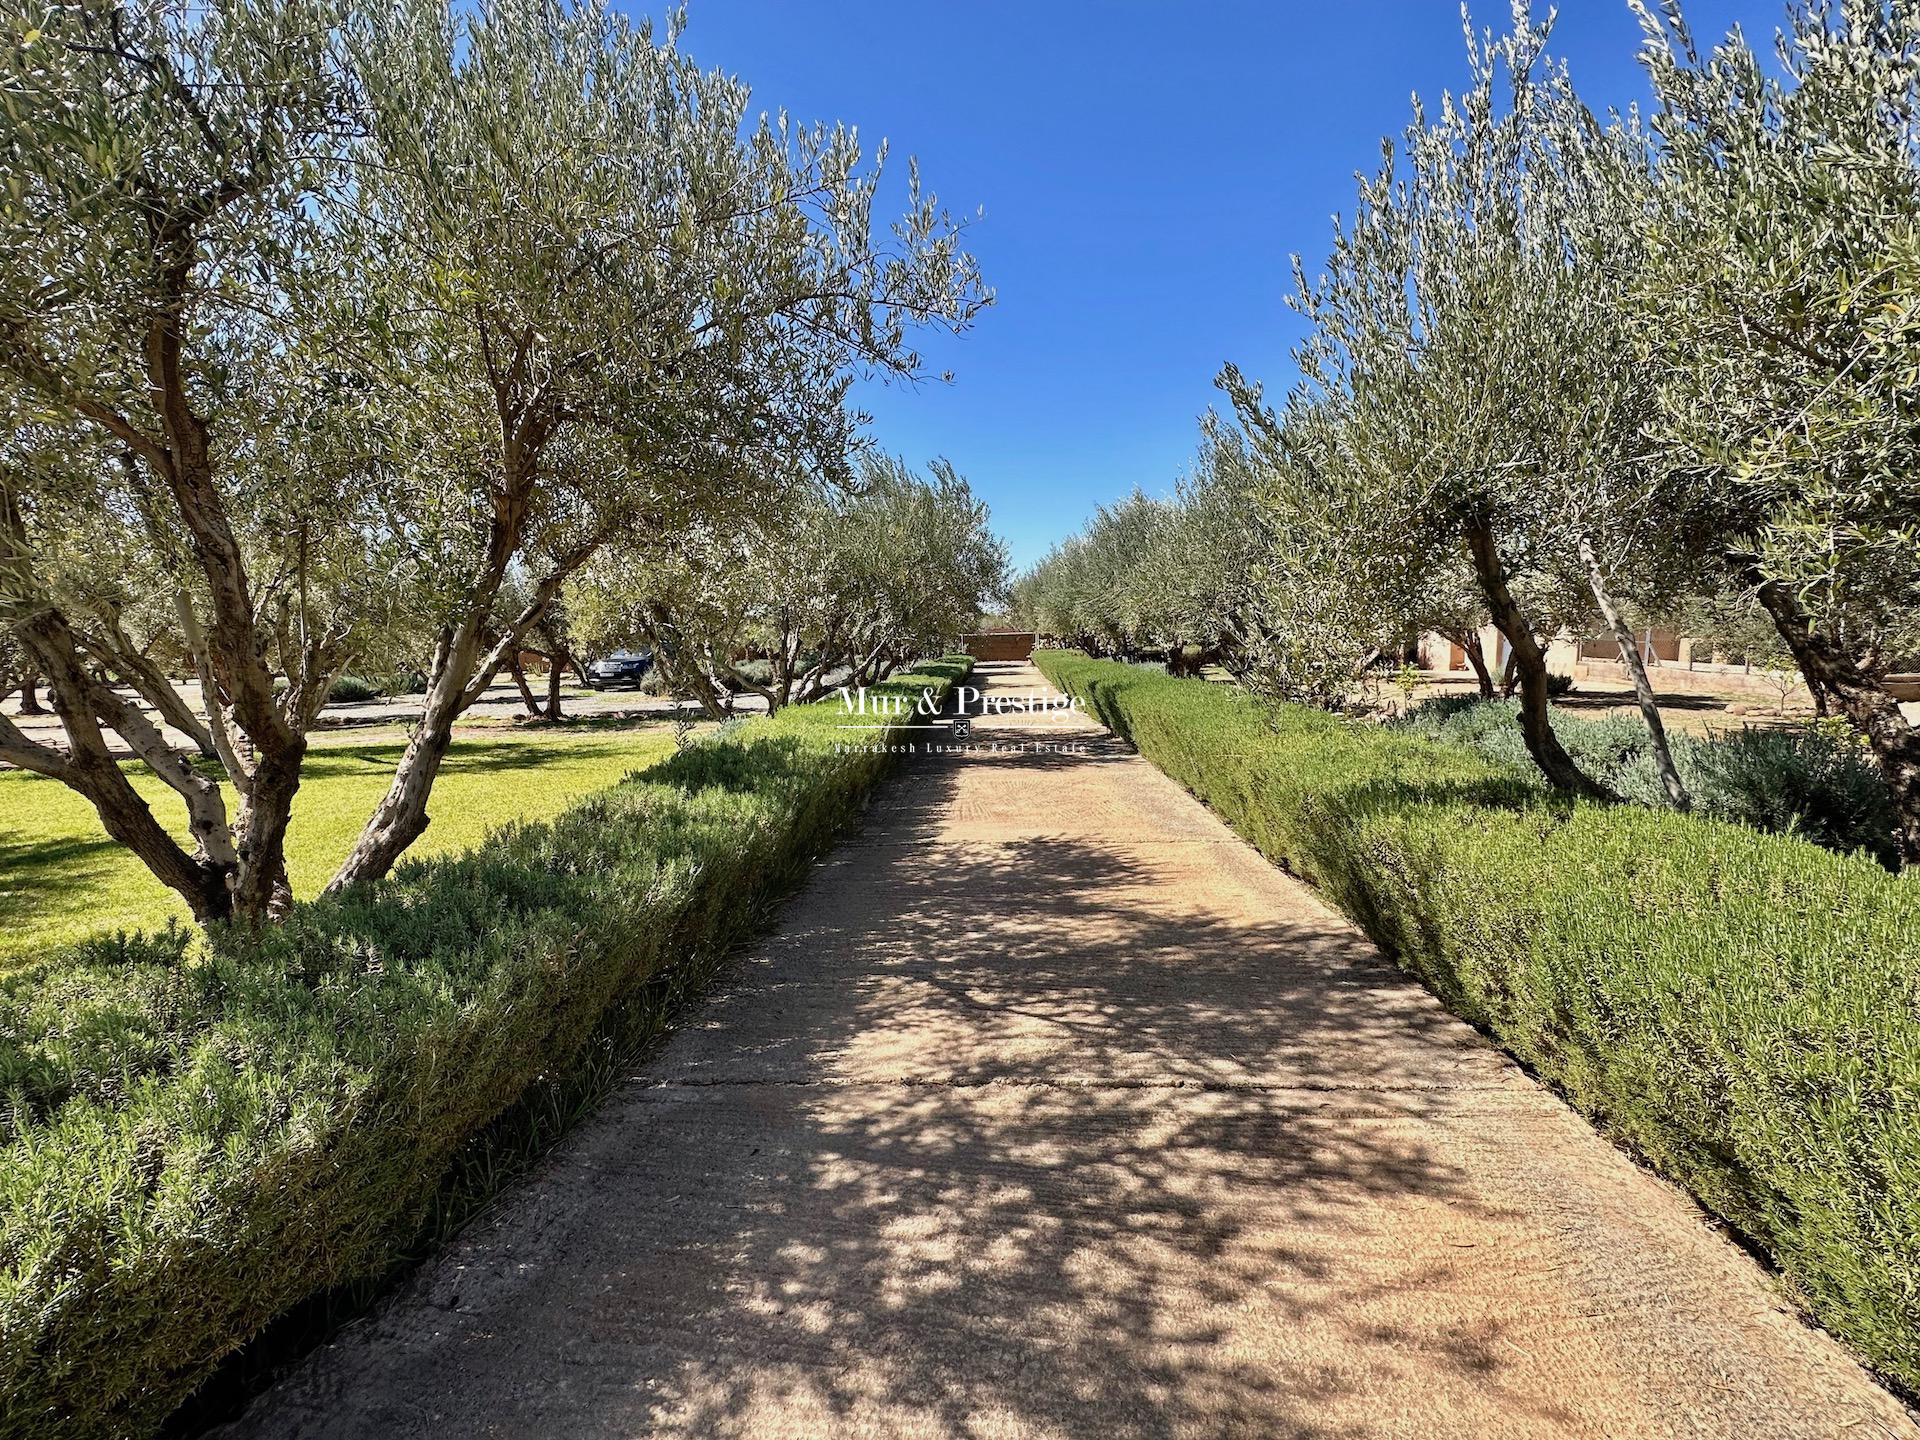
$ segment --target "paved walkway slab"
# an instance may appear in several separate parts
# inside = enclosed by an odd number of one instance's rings
[[[546,1164],[396,1297],[256,1403],[234,1436],[1164,1437],[1920,1437],[1907,1416],[1834,1342],[1791,1316],[1758,1265],[1713,1230],[1689,1200],[1635,1166],[1160,773],[1084,720],[1005,715],[977,720],[970,754],[914,758],[708,1006]],[[985,666],[990,694],[1043,687],[1030,665]]]

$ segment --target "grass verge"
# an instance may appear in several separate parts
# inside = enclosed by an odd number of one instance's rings
[[[857,812],[891,761],[883,752],[842,750],[837,704],[793,708],[687,751],[542,823],[506,828],[466,855],[403,865],[387,882],[309,904],[263,935],[221,934],[195,959],[184,931],[100,941],[0,982],[0,1374],[0,1436],[147,1436],[238,1346],[311,1297],[386,1274],[444,1219],[450,1191],[472,1195],[490,1184],[487,1137],[564,1124],[589,1072],[660,1010],[631,1004],[699,971],[738,940]],[[910,699],[947,690],[970,666],[959,659],[926,664],[881,688]]]
[[[88,801],[57,781],[19,771],[0,772],[0,973],[101,930],[154,928],[190,918],[183,900],[157,880],[135,856],[107,836]],[[551,818],[576,800],[672,753],[672,738],[661,726],[648,733],[583,734],[555,731],[456,741],[437,780],[431,807],[432,825],[408,853],[418,859],[469,849],[502,824]],[[314,746],[305,764],[288,835],[288,870],[297,895],[310,898],[333,876],[390,781],[404,744]],[[137,765],[128,765],[135,788],[185,840],[185,809],[172,790]]]
[[[1292,706],[1269,712],[1238,691],[1054,650],[1035,655],[1042,672],[1273,859],[1319,885],[1396,960],[1553,1085],[1577,1107],[1769,1255],[1809,1312],[1909,1395],[1920,1392],[1920,879],[1799,840],[1667,811],[1549,801],[1486,756]]]

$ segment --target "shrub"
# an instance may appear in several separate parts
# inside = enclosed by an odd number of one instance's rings
[[[1419,704],[1393,723],[1427,739],[1473,748],[1509,766],[1534,784],[1544,784],[1523,743],[1518,722],[1519,702],[1513,699],[1483,700],[1475,696],[1446,696]],[[1556,736],[1583,770],[1604,782],[1624,764],[1639,756],[1647,747],[1647,733],[1639,718],[1620,714],[1591,719],[1556,710],[1550,715]]]
[[[733,667],[733,673],[727,677],[728,688],[737,693],[741,691],[746,683],[768,685],[772,683],[772,663],[762,658],[741,662]]]
[[[1426,741],[1413,727],[1361,727],[1294,707],[1265,712],[1242,693],[1058,652],[1039,653],[1040,669],[1269,855],[1322,886],[1389,954],[1607,1129],[1767,1251],[1813,1314],[1906,1388],[1920,1386],[1920,881],[1786,837],[1665,810],[1551,800],[1489,755]]]
[[[354,704],[366,702],[378,697],[382,692],[381,687],[374,682],[361,677],[343,674],[333,681],[328,692],[328,702]]]
[[[1844,854],[1863,851],[1890,868],[1898,866],[1897,820],[1891,799],[1871,760],[1842,722],[1839,733],[1818,723],[1787,730],[1746,729],[1705,737],[1674,735],[1669,742],[1675,765],[1699,815],[1777,833],[1792,833]],[[1555,710],[1551,718],[1556,734],[1583,769],[1624,799],[1649,806],[1667,803],[1642,721],[1622,713],[1592,720]],[[1517,728],[1517,703],[1448,695],[1419,705],[1393,724],[1430,739],[1467,746],[1510,766],[1533,785],[1542,784],[1537,767],[1530,763]]]
[[[1813,724],[1781,730],[1748,728],[1704,739],[1676,736],[1672,745],[1676,767],[1700,814],[1772,832],[1793,834],[1840,853],[1864,852],[1890,869],[1898,867],[1897,818],[1889,791],[1869,755],[1850,733],[1840,734]],[[1647,804],[1660,804],[1663,794],[1650,754],[1633,759],[1612,777],[1612,785],[1623,798]]]
[[[751,722],[726,743],[701,743],[544,823],[505,829],[463,857],[402,865],[388,881],[305,906],[262,935],[219,934],[186,964],[191,937],[179,931],[99,940],[0,982],[0,1371],[0,1435],[147,1435],[234,1349],[301,1300],[385,1273],[419,1236],[464,1148],[539,1084],[578,1065],[636,996],[704,963],[746,934],[764,905],[851,817],[889,762],[883,754],[838,752],[837,707],[825,704]],[[936,661],[891,683],[906,696],[955,684],[970,662]]]
[[[424,695],[428,687],[427,677],[423,671],[411,670],[387,675],[376,682],[379,693],[390,695]]]

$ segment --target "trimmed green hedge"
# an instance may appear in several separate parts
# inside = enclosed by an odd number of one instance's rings
[[[402,865],[386,883],[306,906],[260,938],[225,935],[203,950],[182,932],[99,941],[0,983],[0,1433],[9,1436],[125,1436],[151,1433],[234,1349],[310,1296],[385,1273],[420,1237],[464,1148],[537,1087],[576,1067],[624,1004],[652,983],[723,953],[852,817],[891,762],[885,754],[841,751],[837,701],[749,723],[726,739],[696,745],[545,823],[506,829],[463,857]],[[963,657],[926,664],[877,689],[915,699],[927,688],[942,696],[972,664]]]
[[[1318,884],[1397,960],[1605,1127],[1770,1254],[1813,1314],[1902,1387],[1920,1391],[1920,874],[1892,875],[1866,858],[1837,856],[1802,840],[1643,807],[1551,803],[1485,756],[1295,707],[1269,711],[1238,691],[1055,650],[1034,657],[1048,678],[1209,805],[1268,856]]]

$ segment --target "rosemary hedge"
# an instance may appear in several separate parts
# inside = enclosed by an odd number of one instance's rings
[[[1920,877],[1736,825],[1634,806],[1553,803],[1487,756],[1289,706],[1272,713],[1236,690],[1054,650],[1035,655],[1041,670],[1273,859],[1318,884],[1398,962],[1551,1083],[1575,1105],[1767,1252],[1811,1313],[1910,1394],[1920,1388]]]
[[[464,856],[404,865],[384,883],[303,907],[257,938],[224,934],[203,947],[179,931],[98,941],[0,982],[0,1436],[148,1435],[235,1349],[303,1300],[387,1272],[420,1237],[462,1149],[537,1086],[577,1065],[624,1001],[664,975],[724,952],[856,813],[890,762],[884,753],[841,752],[837,702],[791,709],[689,749],[546,822],[504,830]],[[878,689],[913,700],[928,688],[941,696],[971,668],[964,657],[925,664]]]

